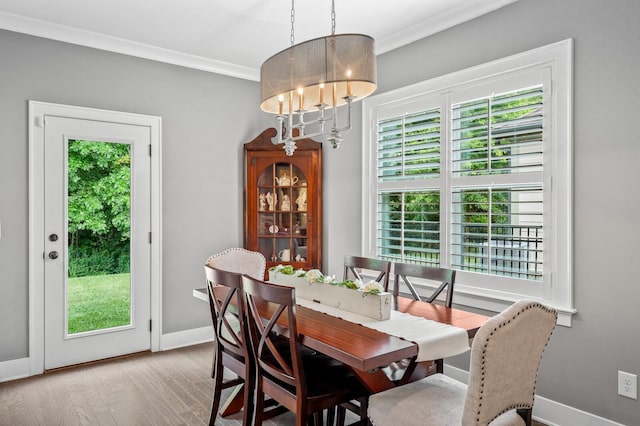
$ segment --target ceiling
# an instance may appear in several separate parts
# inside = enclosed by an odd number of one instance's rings
[[[81,45],[97,48],[257,81],[260,66],[268,57],[290,46],[291,30],[291,0],[54,0],[0,0],[0,28]],[[372,36],[376,41],[376,53],[383,53],[502,7],[518,0],[396,0],[392,1],[354,0],[335,0],[336,18],[336,33],[362,33]],[[298,0],[295,4],[295,43],[331,34],[331,0]]]

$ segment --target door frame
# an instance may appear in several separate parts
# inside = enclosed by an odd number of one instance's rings
[[[161,117],[34,101],[29,102],[29,241],[29,375],[43,374],[45,361],[44,316],[44,256],[45,248],[44,215],[44,125],[46,116],[53,116],[100,121],[143,126],[149,127],[151,136],[150,146],[151,158],[151,207],[150,230],[151,234],[150,313],[152,323],[151,338],[151,352],[159,351],[162,326],[162,291],[162,269],[161,256],[162,250],[161,213]]]

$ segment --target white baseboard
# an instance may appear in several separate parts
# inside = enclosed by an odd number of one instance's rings
[[[213,340],[213,326],[207,326],[199,328],[164,334],[161,335],[160,344],[160,350],[163,351],[208,342]]]
[[[624,425],[560,403],[536,395],[534,405],[533,414],[533,418],[538,421],[550,426],[578,425],[585,426],[624,426]],[[445,364],[444,371],[446,375],[466,384],[468,380],[469,373],[467,371]]]
[[[168,350],[213,341],[213,326],[208,326],[200,328],[165,334],[161,335],[160,340],[160,351]],[[28,377],[31,375],[30,370],[30,358],[23,358],[12,360],[0,362],[0,383]]]
[[[0,383],[3,382],[19,379],[27,377],[30,375],[30,358],[22,358],[20,359],[10,360],[8,361],[0,362]]]

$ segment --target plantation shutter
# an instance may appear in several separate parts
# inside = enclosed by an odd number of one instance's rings
[[[452,107],[452,176],[467,176],[489,174],[522,173],[542,170],[542,136],[543,104],[542,85],[532,88],[455,104]]]
[[[542,85],[484,98],[452,104],[452,189],[451,266],[456,269],[540,281],[543,277],[542,259],[543,247],[543,188],[541,182],[535,182],[537,173],[543,170],[543,106]],[[534,179],[515,179],[511,176],[529,173]],[[482,176],[493,175],[490,184]]]
[[[457,269],[538,281],[543,279],[543,211],[542,207],[543,193],[541,186],[524,186],[511,188],[475,188],[465,189],[457,188],[453,189],[451,245],[452,243],[451,267]]]
[[[413,191],[406,189],[404,182],[411,180],[432,180],[441,176],[441,143],[440,110],[435,108],[414,112],[380,121],[378,125],[378,148],[377,152],[378,182],[388,188],[378,192],[377,244],[377,255],[384,259],[435,265],[439,265],[440,245],[440,198],[439,189]]]
[[[378,227],[377,253],[383,259],[436,266],[440,265],[440,200],[439,191],[419,191],[385,192],[378,194]]]
[[[432,177],[438,177],[440,173],[440,113],[438,109],[433,109],[380,121],[378,125],[378,181],[389,181],[409,179],[422,179]]]

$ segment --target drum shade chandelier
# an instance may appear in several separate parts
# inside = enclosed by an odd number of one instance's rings
[[[284,143],[284,149],[287,155],[293,155],[297,140],[327,135],[327,139],[335,149],[340,146],[343,132],[351,129],[351,103],[360,100],[374,92],[376,88],[376,62],[373,37],[361,34],[335,34],[335,0],[331,6],[331,35],[306,41],[298,44],[294,43],[295,6],[292,0],[291,7],[291,46],[267,59],[261,66],[261,109],[266,112],[276,114],[277,125],[277,140],[274,144]],[[347,105],[347,122],[341,128],[338,122],[338,107]],[[293,136],[293,129],[298,129],[297,135]]]

